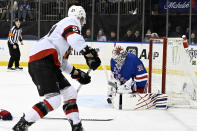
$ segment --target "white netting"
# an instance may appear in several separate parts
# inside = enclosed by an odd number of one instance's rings
[[[197,77],[191,63],[190,64],[190,59],[187,53],[187,48],[186,50],[183,46],[183,39],[181,38],[168,38],[167,41],[167,45],[166,66],[166,81],[165,92],[168,94],[169,98],[169,106],[178,107],[190,107],[197,108],[196,94],[197,88]],[[161,92],[162,78],[162,71],[165,67],[162,67],[163,55],[164,54],[162,51],[158,52],[154,47],[158,46],[163,49],[164,39],[154,39],[152,40],[153,46],[152,50],[153,54],[157,52],[159,56],[156,58],[152,57],[152,88],[151,92]]]

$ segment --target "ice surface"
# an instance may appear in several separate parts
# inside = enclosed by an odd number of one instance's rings
[[[114,120],[105,122],[97,121],[83,121],[83,125],[86,131],[197,131],[197,109],[177,109],[179,108],[164,110],[158,110],[124,111],[113,109],[111,105],[108,105],[106,101],[107,87],[107,83],[104,71],[93,71],[89,74],[92,76],[92,82],[88,85],[83,85],[78,95],[78,102],[80,114],[81,118],[94,118],[98,119],[107,118],[114,118]],[[25,67],[23,71],[11,72],[7,72],[7,67],[0,67],[0,108],[5,109],[11,112],[15,118],[13,121],[0,121],[0,131],[11,131],[11,127],[16,123],[23,113],[28,111],[33,105],[43,99],[39,97],[36,88],[31,79]],[[60,120],[39,120],[33,125],[29,128],[29,131],[71,131],[68,121]],[[48,114],[48,117],[65,117],[61,107],[55,111]],[[77,88],[80,85],[74,80],[70,79],[70,77],[66,75],[72,85]]]

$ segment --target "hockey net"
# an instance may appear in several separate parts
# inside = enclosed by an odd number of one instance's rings
[[[184,48],[183,43],[184,42],[183,38],[152,38],[150,39],[149,50],[149,90],[148,88],[149,93],[166,93],[168,96],[168,106],[171,107],[182,107],[197,108],[196,92],[197,90],[197,77],[195,71],[192,66],[189,56],[187,52],[189,48]]]

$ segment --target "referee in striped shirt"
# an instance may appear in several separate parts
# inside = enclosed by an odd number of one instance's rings
[[[24,68],[20,67],[19,68],[20,55],[20,51],[18,43],[19,40],[22,46],[23,45],[22,38],[22,29],[20,28],[20,24],[21,24],[18,18],[17,20],[16,18],[15,23],[15,24],[11,29],[8,36],[8,45],[10,56],[11,56],[9,60],[8,66],[8,70],[17,70],[15,69],[21,70]],[[12,68],[13,64],[14,62],[15,64],[15,68]]]

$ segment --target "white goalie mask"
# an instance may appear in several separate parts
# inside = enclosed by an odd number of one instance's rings
[[[86,13],[83,7],[81,6],[72,5],[69,9],[68,12],[68,17],[72,16],[76,17],[80,22],[82,27],[85,23],[86,25]]]
[[[122,65],[124,62],[127,56],[127,51],[125,51],[123,47],[119,46],[117,46],[113,49],[112,54],[112,58],[116,61],[118,65]]]

